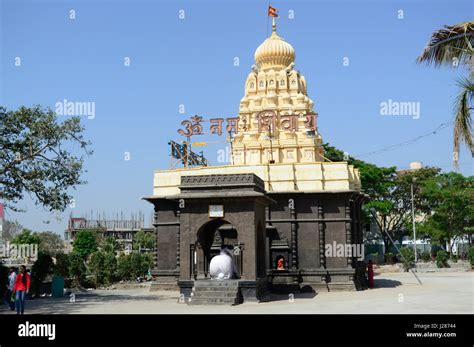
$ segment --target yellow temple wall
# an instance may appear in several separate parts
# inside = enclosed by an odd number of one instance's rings
[[[234,165],[188,168],[184,168],[173,170],[159,170],[154,172],[154,183],[153,196],[164,196],[162,197],[178,194],[180,193],[179,187],[181,180],[181,176],[247,173],[253,173],[261,178],[265,183],[265,189],[269,192],[283,192],[302,191],[307,192],[330,191],[340,191],[351,190],[360,191],[360,179],[358,170],[344,162],[316,162],[314,163],[303,163],[262,165]]]

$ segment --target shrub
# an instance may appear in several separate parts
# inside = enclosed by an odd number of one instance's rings
[[[474,266],[474,246],[472,247],[470,247],[468,255],[471,265],[472,266]]]
[[[458,260],[458,256],[455,254],[451,254],[451,262],[452,260],[455,264]]]
[[[403,247],[400,249],[400,253],[403,266],[406,271],[408,271],[412,266],[413,268],[414,258],[414,252],[412,248],[410,247]]]
[[[74,252],[69,256],[69,272],[74,281],[73,280],[74,285],[83,285],[86,275],[86,266],[85,266],[83,258],[78,254]]]
[[[436,263],[439,268],[448,267],[449,267],[448,263],[447,262],[449,258],[449,254],[445,251],[443,250],[439,250],[436,256]]]
[[[426,251],[425,251],[421,253],[421,258],[423,262],[429,262],[431,260],[431,256],[430,252]]]
[[[114,253],[108,252],[105,255],[104,262],[104,266],[105,270],[104,277],[105,284],[110,284],[114,282],[117,276],[117,260]]]
[[[56,256],[56,263],[54,267],[54,275],[59,276],[61,276],[67,279],[70,275],[70,270],[69,272],[70,264],[70,260],[68,255],[63,253],[58,253]]]
[[[54,264],[51,256],[45,253],[39,252],[38,257],[32,267],[31,272],[31,290],[33,294],[38,295],[40,294],[41,286],[46,277],[53,272],[53,268]]]
[[[104,283],[105,271],[104,264],[105,260],[105,256],[103,252],[99,251],[93,252],[88,263],[88,267],[92,276],[94,283],[95,287],[97,287]]]
[[[134,279],[145,276],[148,270],[152,264],[152,256],[147,253],[142,253],[134,252],[129,255],[122,255],[118,258],[117,265],[117,269],[120,279],[125,280],[129,280]]]
[[[128,280],[132,278],[131,264],[129,255],[121,254],[118,259],[117,262],[117,269],[118,275],[121,280]]]

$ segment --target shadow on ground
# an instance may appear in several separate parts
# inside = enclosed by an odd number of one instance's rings
[[[138,301],[155,301],[161,298],[157,295],[125,295],[111,292],[104,295],[103,293],[85,292],[87,293],[76,293],[73,301],[69,296],[65,296],[62,298],[51,298],[53,297],[28,300],[26,301],[25,308],[25,314],[71,314],[87,312],[87,308],[91,308],[96,305],[99,305],[129,302]],[[0,314],[17,314],[13,311],[10,311],[6,305],[2,305],[0,309]]]
[[[260,302],[264,303],[266,302],[285,301],[289,301],[299,299],[312,299],[318,294],[314,292],[295,292],[297,293],[280,294],[272,293],[261,299]]]
[[[394,288],[399,286],[403,284],[400,281],[388,279],[374,279],[374,289],[381,288]]]

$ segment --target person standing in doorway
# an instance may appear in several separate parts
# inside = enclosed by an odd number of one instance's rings
[[[26,294],[28,294],[30,286],[30,275],[26,271],[26,267],[23,265],[21,265],[19,274],[16,277],[14,288],[15,298],[15,302],[17,314],[24,314],[24,310],[26,297]]]
[[[16,269],[12,266],[8,275],[7,284],[7,289],[5,299],[6,303],[7,303],[11,310],[15,310],[15,303],[14,298],[12,298],[16,277]]]

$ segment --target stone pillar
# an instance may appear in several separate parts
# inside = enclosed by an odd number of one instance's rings
[[[180,210],[177,210],[177,217],[178,221],[176,238],[176,244],[177,242],[176,251],[176,268],[179,272],[180,268],[180,227],[180,222],[179,224],[180,218]]]
[[[350,202],[347,202],[345,208],[345,216],[346,220],[345,224],[346,234],[346,242],[347,246],[352,244],[351,225],[351,215]],[[352,257],[347,257],[347,266],[348,268],[352,268]]]
[[[297,227],[296,216],[296,212],[294,208],[290,208],[291,222],[291,247],[292,259],[291,266],[292,270],[296,270],[298,268],[297,255],[297,233],[296,231]]]
[[[319,203],[318,208],[318,215],[319,223],[318,221],[319,241],[319,252],[320,268],[322,269],[326,268],[325,247],[325,237],[324,224],[323,220],[324,218],[324,214],[322,206]]]

